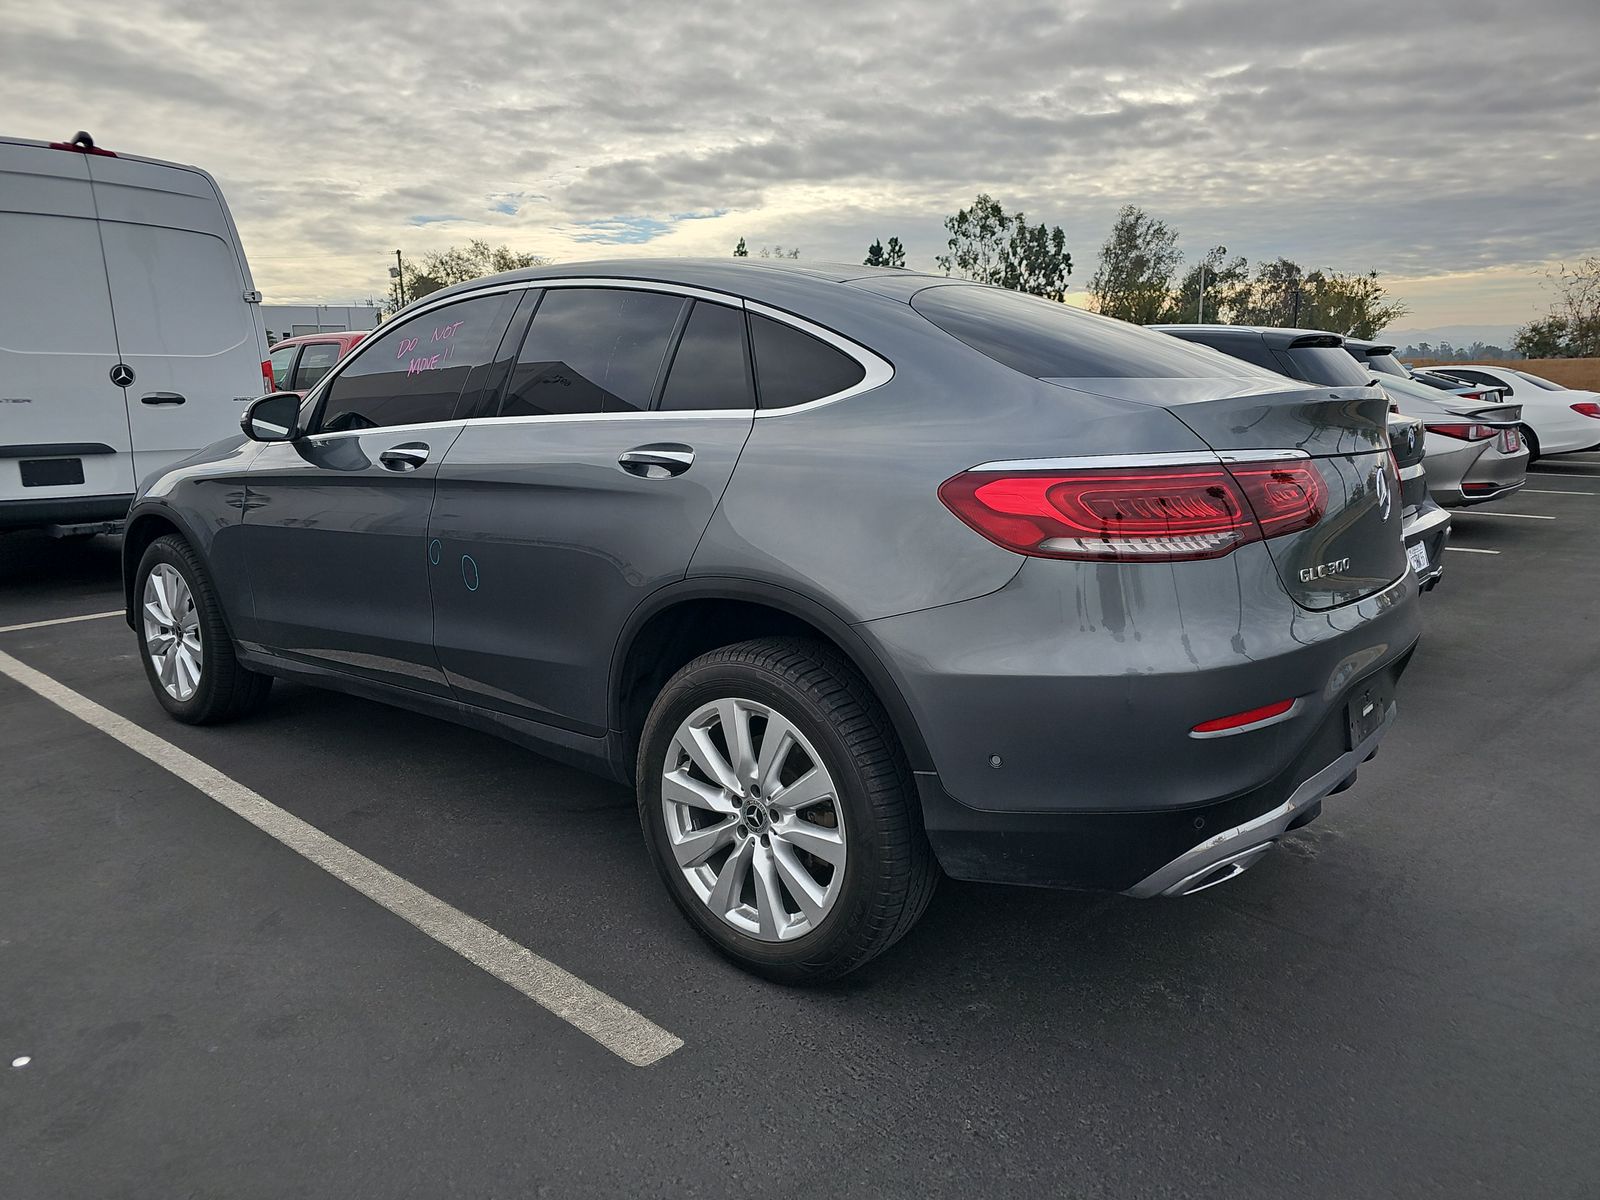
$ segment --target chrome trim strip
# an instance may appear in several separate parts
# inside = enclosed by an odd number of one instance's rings
[[[851,388],[805,403],[782,408],[758,409],[755,415],[759,418],[768,418],[802,412],[838,402],[874,389],[888,383],[894,376],[893,365],[869,349],[826,328],[790,313],[747,299],[743,304],[748,312],[770,318],[806,333],[852,357],[864,370],[863,379]]]
[[[1310,459],[1311,455],[1306,451],[1295,449],[1227,450],[1217,452],[1217,456],[1223,463],[1243,463],[1273,461],[1288,459]]]
[[[1232,736],[1268,727],[1291,719],[1303,712],[1303,698],[1296,697],[1288,709],[1281,713],[1247,724],[1227,729],[1201,732],[1191,729],[1188,735],[1191,738],[1205,740]]]
[[[1225,451],[1196,450],[1192,451],[1072,456],[1032,459],[991,461],[969,468],[970,471],[1028,471],[1177,466],[1214,466],[1220,464],[1271,461],[1301,458],[1309,460],[1310,455],[1302,450]]]
[[[1122,894],[1141,899],[1172,894],[1180,890],[1197,875],[1242,855],[1244,851],[1272,842],[1281,836],[1300,812],[1325,796],[1357,769],[1374,750],[1397,716],[1397,707],[1391,702],[1382,724],[1356,747],[1340,756],[1300,784],[1286,801],[1256,818],[1215,834],[1158,869]]]

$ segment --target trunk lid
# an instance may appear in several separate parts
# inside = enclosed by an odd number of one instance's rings
[[[1238,471],[1253,469],[1279,452],[1286,458],[1308,457],[1326,486],[1327,502],[1322,517],[1310,528],[1269,538],[1265,543],[1287,592],[1305,609],[1324,610],[1347,604],[1384,589],[1406,574],[1407,564],[1403,542],[1401,488],[1387,435],[1388,396],[1374,387],[1329,388],[1264,376],[1262,380],[1226,379],[1073,380],[1071,386],[1165,407]]]

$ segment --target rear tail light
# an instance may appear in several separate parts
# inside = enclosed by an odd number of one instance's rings
[[[1459,398],[1469,400],[1479,400],[1484,398],[1485,394],[1482,390],[1468,390],[1455,393]]]
[[[261,361],[261,370],[266,394],[275,391],[272,367],[270,359]]]
[[[1482,424],[1429,424],[1424,427],[1429,432],[1465,441],[1480,441],[1496,437],[1499,431],[1496,427]]]
[[[1572,410],[1588,417],[1595,418],[1600,418],[1600,403],[1590,402],[1582,402],[1571,405]]]
[[[939,499],[958,517],[983,536],[1012,552],[1031,556],[1092,561],[1177,561],[1220,557],[1247,543],[1308,528],[1319,520],[1327,507],[1327,487],[1317,469],[1304,459],[1291,459],[1234,466],[1208,465],[1021,471],[968,471],[951,478],[939,487]]]

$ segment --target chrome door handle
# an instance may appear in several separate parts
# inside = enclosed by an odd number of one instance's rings
[[[429,448],[426,444],[412,443],[390,447],[379,454],[379,463],[387,469],[395,471],[410,471],[420,467],[428,460]]]
[[[680,444],[652,444],[637,447],[621,454],[617,460],[623,470],[642,478],[657,479],[680,475],[689,469],[695,459],[692,447]]]

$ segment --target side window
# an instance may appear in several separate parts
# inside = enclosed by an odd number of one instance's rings
[[[318,431],[331,432],[451,420],[464,384],[473,368],[487,362],[495,354],[516,295],[495,294],[463,300],[419,315],[374,335],[329,386]]]
[[[854,386],[864,378],[865,370],[854,358],[812,336],[781,322],[751,313],[750,324],[760,403],[762,409],[789,407],[832,395]]]
[[[549,288],[538,305],[500,406],[501,416],[578,414],[649,409],[667,349],[686,301],[678,295],[613,288]]]
[[[755,407],[743,310],[696,300],[672,361],[659,408],[663,410],[747,410]]]
[[[294,377],[293,390],[301,391],[310,390],[340,358],[340,345],[336,342],[305,343]]]
[[[273,350],[270,354],[271,369],[274,391],[290,390],[290,381],[295,357],[301,348],[298,344]]]

